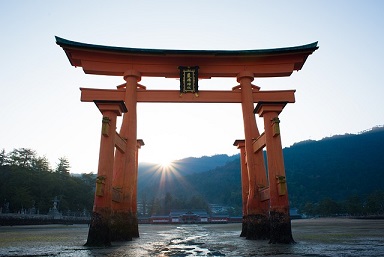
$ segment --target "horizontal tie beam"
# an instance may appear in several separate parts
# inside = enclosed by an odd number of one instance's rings
[[[144,90],[138,89],[137,94],[137,102],[145,102],[154,103],[158,102],[169,103],[241,103],[241,90],[225,91],[199,91],[198,94],[194,94],[190,93],[182,94],[177,90]],[[112,90],[104,89],[80,88],[81,92],[81,102],[106,101],[125,101],[125,90],[123,89]],[[254,103],[263,102],[270,102],[295,103],[295,95],[294,97],[295,90],[279,90],[277,91],[253,91],[253,97]]]

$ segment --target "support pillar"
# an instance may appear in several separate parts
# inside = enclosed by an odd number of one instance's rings
[[[112,191],[111,193],[114,159],[115,139],[116,131],[115,133],[117,116],[121,116],[122,112],[126,111],[126,108],[123,102],[102,102],[94,101],[103,115],[100,147],[98,169],[93,210],[92,216],[90,224],[86,246],[111,246],[110,222]]]
[[[121,188],[121,202],[113,204],[113,225],[112,227],[113,241],[126,241],[130,240],[134,237],[138,237],[138,228],[137,213],[134,211],[136,207],[137,203],[134,198],[134,195],[137,190],[137,157],[136,159],[137,146],[137,82],[141,80],[141,76],[139,72],[133,70],[129,70],[124,73],[124,80],[126,81],[125,92],[125,103],[129,112],[124,114],[120,132],[120,136],[126,140],[126,148],[124,154],[116,150],[115,162],[116,166],[114,172],[115,187]]]
[[[133,237],[139,237],[138,223],[137,214],[137,188],[138,168],[138,157],[139,149],[144,145],[144,141],[142,139],[138,139],[137,142],[136,147],[136,161],[135,174],[133,177],[134,181],[131,182],[133,182],[132,201],[133,205],[132,206],[133,209],[132,210],[133,216],[137,218],[132,221],[134,222],[132,228],[133,229],[132,234]]]
[[[247,201],[247,217],[246,215],[247,230],[246,239],[269,239],[268,201],[262,201],[258,189],[266,187],[267,183],[266,176],[266,171],[264,163],[263,152],[261,151],[253,152],[253,141],[260,136],[257,126],[255,116],[253,112],[254,108],[254,103],[252,94],[254,90],[260,90],[251,84],[254,78],[254,74],[250,72],[244,71],[237,75],[237,80],[240,84],[242,104],[242,108],[244,125],[246,160],[248,173],[249,187],[249,193]]]
[[[247,224],[246,219],[248,212],[247,201],[249,193],[248,171],[247,168],[246,160],[245,145],[245,140],[237,140],[234,142],[234,146],[237,146],[238,149],[240,149],[241,174],[242,198],[242,211],[243,215],[242,224],[242,230],[240,236],[241,237],[246,237],[247,235]]]
[[[255,113],[258,113],[260,117],[263,117],[266,140],[269,185],[270,195],[270,239],[269,243],[286,243],[284,244],[294,243],[291,230],[291,223],[289,211],[289,204],[285,170],[280,133],[279,119],[278,116],[286,104],[287,103],[265,103],[259,102],[255,109]]]

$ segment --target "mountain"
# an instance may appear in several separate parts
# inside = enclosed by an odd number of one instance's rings
[[[219,154],[217,155],[210,156],[194,157],[190,157],[174,161],[173,160],[173,165],[177,167],[177,166],[182,167],[182,172],[185,174],[198,173],[213,169],[219,166],[222,166],[231,161],[238,158],[237,155],[229,156],[225,154]],[[139,171],[142,171],[154,166],[157,164],[147,163],[140,163],[139,167]]]
[[[304,141],[283,149],[288,187],[291,206],[302,208],[308,202],[315,203],[327,198],[342,201],[354,195],[365,196],[377,190],[384,190],[384,186],[381,178],[384,174],[384,127],[377,127],[363,133],[340,135],[327,138],[317,141]],[[152,166],[141,166],[139,170],[139,198],[145,191],[146,197],[163,197],[167,192],[180,198],[185,198],[195,195],[199,195],[205,198],[207,202],[235,205],[241,205],[240,163],[239,155],[231,156],[220,155],[209,157],[180,159],[172,171],[166,172]]]
[[[229,162],[233,160],[238,159],[238,155],[229,156],[225,154],[218,155],[210,156],[195,157],[191,157],[174,161],[172,163],[171,171],[167,176],[167,185],[175,179],[175,176],[182,177],[192,174],[199,173],[211,170],[224,165]],[[150,185],[152,187],[158,187],[162,176],[166,172],[163,172],[165,168],[159,165],[151,163],[139,163],[139,171],[138,188],[139,194],[142,189],[144,189]],[[159,195],[159,192],[155,193]]]
[[[352,195],[357,195],[364,196],[376,190],[384,190],[384,185],[381,179],[384,174],[384,127],[377,127],[369,131],[355,135],[349,134],[325,138],[319,141],[306,141],[298,143],[284,150],[285,165],[290,197],[291,202],[295,205],[299,206],[306,202],[317,202],[325,198],[331,198],[335,200],[344,200]]]

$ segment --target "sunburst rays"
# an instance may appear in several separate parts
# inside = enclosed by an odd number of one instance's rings
[[[184,190],[193,191],[193,187],[184,179],[185,174],[182,174],[183,170],[182,165],[178,164],[176,160],[171,162],[167,162],[156,164],[155,163],[150,170],[146,171],[151,174],[148,178],[153,181],[158,181],[158,186],[156,191],[155,189],[156,197],[160,197],[166,194],[165,193],[173,191],[180,187]]]

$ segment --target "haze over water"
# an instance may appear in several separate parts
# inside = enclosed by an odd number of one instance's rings
[[[331,219],[308,219],[306,220],[292,220],[293,235],[297,243],[292,245],[272,245],[265,241],[258,241],[248,240],[239,237],[241,224],[171,225],[139,225],[140,237],[130,242],[115,242],[111,248],[91,248],[83,246],[87,237],[88,225],[68,225],[26,226],[0,227],[0,256],[119,256],[264,256],[317,256],[321,257],[330,256],[381,256],[384,252],[384,220]]]

